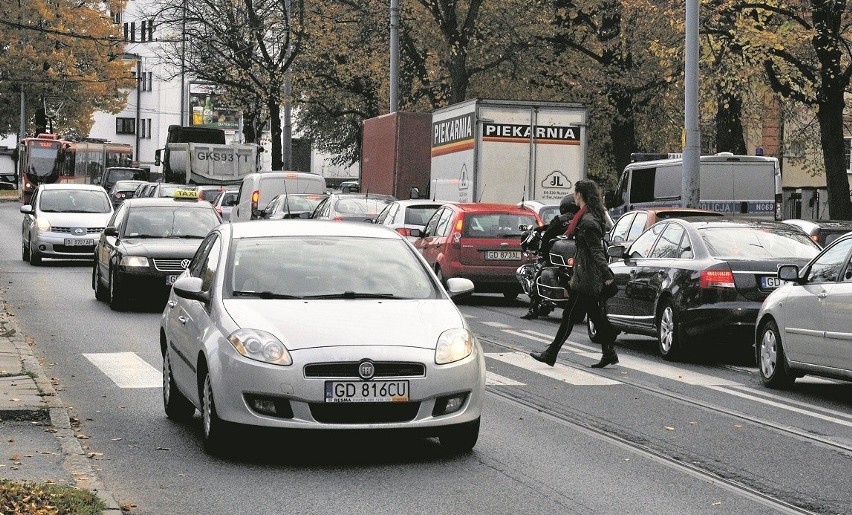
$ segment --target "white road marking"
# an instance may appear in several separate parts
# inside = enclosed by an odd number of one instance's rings
[[[511,326],[503,323],[490,321],[481,322],[482,324],[490,327],[499,328],[509,328],[513,326]]]
[[[133,352],[120,352],[118,353],[84,353],[83,355],[113,381],[119,388],[157,388],[162,387],[162,373]]]
[[[580,386],[597,386],[621,384],[620,382],[601,376],[583,371],[557,363],[554,368],[533,359],[529,355],[516,352],[506,352],[504,353],[485,353],[486,357],[528,370],[567,383]]]
[[[486,385],[491,386],[525,386],[525,384],[503,376],[487,371],[486,374]]]
[[[812,417],[842,425],[852,428],[852,421],[844,420],[826,415],[810,410],[795,407],[785,403],[790,402],[785,399],[784,402],[776,402],[751,395],[738,391],[722,387],[707,385],[707,387],[714,390],[765,404],[771,406],[806,415]]]

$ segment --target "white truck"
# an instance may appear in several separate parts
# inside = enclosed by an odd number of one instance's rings
[[[526,200],[557,200],[573,192],[574,184],[587,175],[587,136],[588,112],[586,107],[572,103],[473,99],[432,112],[430,197],[438,201],[516,203]]]
[[[254,144],[226,144],[224,131],[210,128],[188,127],[175,125],[170,126],[165,148],[155,152],[155,165],[163,165],[163,178],[165,182],[184,184],[213,185],[238,185],[246,175],[259,171],[259,146]]]

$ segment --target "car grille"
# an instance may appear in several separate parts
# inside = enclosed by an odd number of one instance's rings
[[[343,378],[360,378],[358,371],[359,367],[359,362],[340,362],[338,363],[327,363],[309,364],[304,367],[304,371],[305,377]],[[425,366],[420,363],[392,362],[374,362],[375,371],[374,378],[383,377],[425,377]]]
[[[398,403],[386,402],[384,403],[310,403],[309,406],[313,417],[317,422],[335,424],[359,424],[408,422],[414,419],[419,411],[420,402],[414,402]]]
[[[53,249],[55,252],[73,254],[83,254],[90,255],[94,253],[95,246],[70,246],[53,244]]]
[[[160,271],[169,272],[182,272],[185,268],[180,264],[187,258],[169,259],[158,259],[154,258],[153,261],[155,268]]]
[[[52,232],[65,233],[70,233],[73,227],[58,227],[54,226],[50,228]],[[85,228],[87,234],[98,234],[103,231],[104,227],[91,227]]]

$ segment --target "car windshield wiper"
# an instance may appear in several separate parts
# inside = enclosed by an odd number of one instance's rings
[[[171,235],[167,237],[169,238],[180,239],[202,239],[206,236],[200,235]]]
[[[232,292],[232,296],[247,296],[256,297],[264,299],[302,299],[302,296],[293,295],[276,293],[269,291],[244,291],[236,290]]]
[[[360,299],[383,298],[399,298],[391,293],[369,293],[350,291],[344,291],[346,292],[339,293],[315,295],[308,295],[303,297],[306,299],[336,299],[340,298],[345,299]]]

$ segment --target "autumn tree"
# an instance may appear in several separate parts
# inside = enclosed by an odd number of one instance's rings
[[[170,42],[163,46],[160,57],[175,70],[184,70],[197,80],[215,84],[232,103],[233,107],[245,111],[249,120],[255,120],[248,134],[260,132],[259,122],[265,119],[269,121],[272,144],[272,169],[283,169],[281,106],[290,100],[285,96],[287,73],[301,46],[303,19],[303,0],[196,0],[184,3],[165,1],[156,5],[156,19],[160,20],[166,32],[172,35]]]
[[[845,94],[849,89],[852,76],[852,12],[845,1],[806,0],[768,1],[730,0],[729,8],[739,14],[731,38],[760,58],[772,89],[784,97],[813,109],[817,120],[828,194],[828,204],[831,219],[852,219],[852,206],[847,171],[849,165],[844,138],[843,118],[846,105]]]
[[[131,73],[132,63],[123,61],[123,46],[117,25],[113,24],[103,2],[87,0],[15,0],[4,3],[5,12],[0,22],[4,39],[0,45],[0,135],[18,133],[20,113],[20,93],[24,93],[27,114],[41,110],[50,116],[55,132],[73,136],[88,136],[93,122],[92,115],[95,111],[118,112],[124,107],[128,90],[136,85]],[[34,127],[33,119],[27,118],[27,132],[32,134]],[[117,11],[123,7],[124,2],[116,0],[112,6]]]

